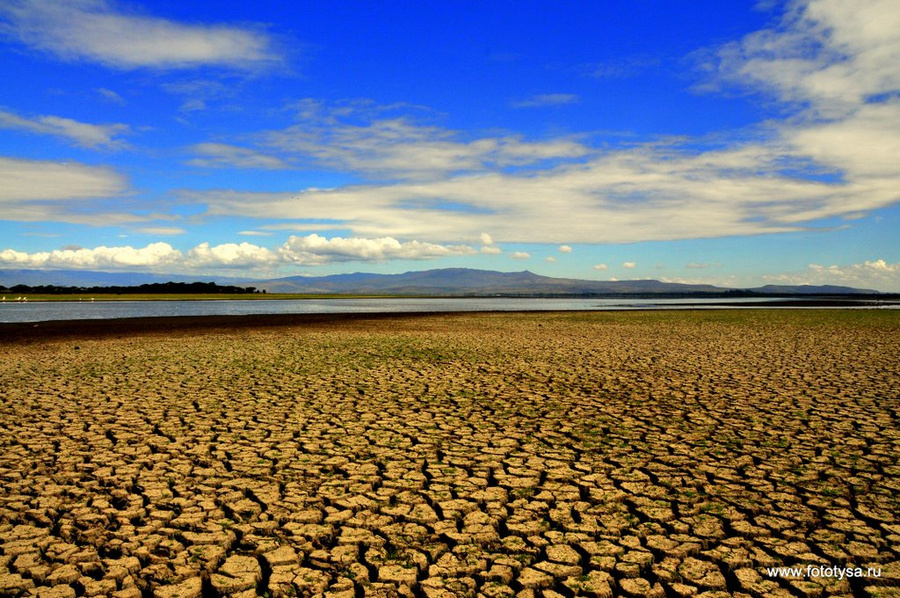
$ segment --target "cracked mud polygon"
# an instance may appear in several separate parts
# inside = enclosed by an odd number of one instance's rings
[[[251,329],[217,329],[5,342],[0,370],[0,594],[14,596],[522,596],[898,596],[900,589],[900,322],[895,311],[750,311],[431,315]],[[769,577],[765,567],[792,565],[856,566],[879,569],[879,578]]]

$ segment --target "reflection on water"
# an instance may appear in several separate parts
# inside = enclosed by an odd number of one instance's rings
[[[145,317],[223,315],[357,313],[388,312],[494,311],[557,311],[660,309],[673,308],[685,305],[715,307],[722,299],[581,299],[493,298],[373,298],[367,299],[240,300],[176,301],[34,302],[5,302],[0,305],[0,323],[32,322],[56,320],[103,319]],[[760,298],[747,298],[728,302],[753,305],[767,300]]]

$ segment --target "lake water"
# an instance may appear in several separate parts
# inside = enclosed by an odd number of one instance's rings
[[[146,317],[272,314],[330,314],[334,313],[500,311],[581,311],[604,310],[672,309],[689,305],[693,308],[721,308],[722,299],[594,299],[478,298],[368,298],[362,299],[248,300],[168,301],[28,302],[7,301],[0,304],[0,323],[31,322],[58,320],[104,319]],[[769,300],[764,298],[728,299],[739,306],[752,307]]]

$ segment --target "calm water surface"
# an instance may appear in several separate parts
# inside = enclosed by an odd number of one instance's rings
[[[697,307],[720,307],[721,299],[546,299],[524,298],[373,298],[367,299],[241,300],[178,301],[23,302],[6,301],[0,305],[0,323],[145,317],[222,315],[354,313],[390,312],[495,311],[563,311],[662,309],[678,308],[687,304]],[[729,300],[749,307],[767,300],[760,298]]]

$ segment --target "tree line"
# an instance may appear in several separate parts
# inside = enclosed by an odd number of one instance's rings
[[[259,290],[255,287],[242,287],[230,285],[219,285],[213,282],[167,282],[165,283],[152,283],[135,286],[94,286],[90,287],[45,285],[34,286],[21,284],[10,287],[0,286],[0,293],[23,293],[56,295],[61,294],[243,294],[266,293],[266,290]]]

